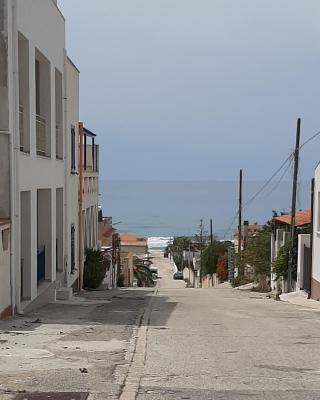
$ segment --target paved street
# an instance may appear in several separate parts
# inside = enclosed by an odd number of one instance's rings
[[[159,279],[157,289],[136,289],[113,292],[91,292],[75,298],[72,302],[51,304],[31,314],[0,323],[0,399],[28,398],[28,392],[73,392],[89,394],[88,400],[117,399],[126,400],[199,399],[236,400],[240,399],[275,400],[320,399],[320,313],[314,310],[268,299],[258,294],[238,291],[226,288],[208,289],[185,289],[183,281],[173,281],[171,262],[160,257],[154,260],[159,269]]]
[[[226,289],[203,290],[199,289],[173,290],[169,280],[167,286],[161,285],[153,302],[147,341],[146,362],[143,377],[140,384],[138,399],[142,400],[169,399],[258,399],[320,399],[320,314],[316,311],[301,308],[285,303],[276,302],[258,294]],[[161,261],[159,265],[164,274],[169,268]]]

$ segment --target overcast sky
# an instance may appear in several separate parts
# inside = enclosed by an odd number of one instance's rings
[[[235,180],[241,166],[247,179],[267,179],[288,155],[294,143],[296,118],[302,117],[302,141],[320,130],[320,0],[90,0],[60,0],[60,5],[67,21],[67,46],[69,55],[81,70],[81,117],[87,127],[98,134],[101,147],[101,179],[136,179]],[[309,180],[320,157],[320,138],[304,149],[302,156],[302,177]]]

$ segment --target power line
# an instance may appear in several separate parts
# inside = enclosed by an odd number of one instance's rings
[[[291,158],[289,163],[288,164],[288,165],[279,179],[274,186],[267,194],[264,198],[266,198],[270,196],[279,186],[285,176],[292,165],[293,158],[293,154],[291,154]]]
[[[281,176],[279,180],[276,184],[271,190],[267,196],[268,196],[276,190],[280,184],[292,163],[294,152],[291,152],[290,154],[284,161],[280,166],[262,186],[243,206],[243,209],[247,208],[265,189],[280,172],[286,165],[289,162],[284,172]],[[232,220],[232,221],[225,232],[224,239],[232,229],[234,224],[238,217],[238,211]],[[310,142],[320,135],[320,131],[319,131],[309,138],[303,143],[301,144],[300,149],[301,149]]]
[[[293,151],[287,158],[274,173],[256,193],[244,204],[244,208],[250,205],[256,198],[269,184],[278,174],[290,159],[290,165],[292,161],[293,155]],[[319,131],[309,138],[303,143],[301,144],[300,149],[301,149],[307,144],[320,135],[320,131]]]
[[[248,201],[244,204],[243,208],[245,208],[249,206],[259,195],[260,193],[264,191],[264,190],[272,181],[285,166],[290,159],[292,158],[292,154],[291,153],[286,159],[280,166],[272,175],[263,185]]]
[[[304,142],[300,147],[301,150],[306,144],[307,144],[318,136],[320,135],[320,131],[319,131],[316,133]]]
[[[224,232],[225,232],[223,238],[225,239],[227,235],[233,228],[234,224],[236,221],[238,217],[238,213],[237,211],[233,219],[232,220],[232,221],[228,227]]]

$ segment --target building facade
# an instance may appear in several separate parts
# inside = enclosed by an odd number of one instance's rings
[[[95,143],[96,135],[84,127],[83,123],[79,123],[79,202],[78,206],[79,210],[79,232],[78,245],[79,267],[79,288],[83,289],[83,277],[86,252],[86,249],[98,250],[98,225],[99,203],[99,146]]]
[[[7,316],[12,314],[13,302],[13,298],[14,294],[12,289],[13,281],[13,276],[11,276],[10,254],[11,248],[10,242],[11,234],[11,226],[10,221],[11,217],[10,196],[10,154],[12,146],[10,146],[11,139],[10,132],[12,125],[9,114],[9,104],[12,100],[10,94],[8,74],[9,67],[8,48],[9,33],[8,20],[8,5],[6,1],[0,0],[0,236],[0,318]]]
[[[78,232],[78,191],[79,181],[76,168],[78,147],[79,95],[79,72],[67,56],[65,41],[65,20],[54,0],[0,0],[1,19],[0,26],[0,90],[4,105],[0,107],[0,159],[1,173],[0,192],[2,208],[0,218],[11,218],[11,255],[10,262],[11,306],[14,311],[20,312],[55,299],[60,288],[73,285],[77,278],[77,255],[75,250]]]

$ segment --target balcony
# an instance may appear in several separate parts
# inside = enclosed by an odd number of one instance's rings
[[[84,170],[87,172],[98,173],[99,169],[99,145],[86,145],[85,148],[85,152],[84,157],[85,155],[84,164]]]
[[[50,157],[47,153],[47,147],[46,126],[46,119],[39,115],[36,115],[36,151],[37,155],[43,156],[46,157]]]

